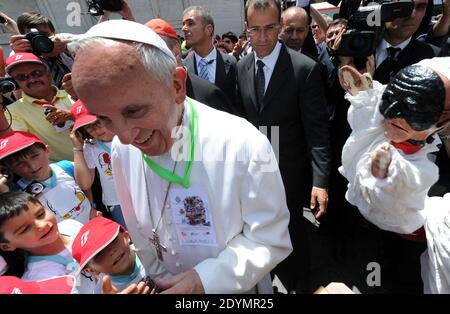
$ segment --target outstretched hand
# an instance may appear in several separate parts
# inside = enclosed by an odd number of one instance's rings
[[[389,166],[392,160],[392,154],[390,150],[390,144],[386,142],[373,152],[372,151],[371,160],[372,160],[371,171],[373,176],[378,178],[383,179],[387,176]]]
[[[354,96],[358,94],[361,90],[362,91],[368,90],[373,88],[373,83],[371,75],[367,72],[363,74],[356,70],[353,66],[349,65],[345,65],[340,68],[339,73],[339,80],[342,87],[345,91]]]

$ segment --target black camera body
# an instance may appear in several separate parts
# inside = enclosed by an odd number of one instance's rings
[[[52,41],[48,37],[45,33],[39,32],[36,28],[32,28],[29,33],[25,34],[26,40],[27,38],[30,42],[32,47],[32,52],[37,55],[41,55],[44,53],[49,53],[54,50],[54,45]]]
[[[340,17],[348,20],[347,29],[346,33],[342,37],[339,49],[337,53],[338,55],[354,57],[365,57],[369,56],[375,52],[377,44],[382,37],[384,32],[384,24],[397,18],[406,17],[410,16],[413,10],[414,5],[412,0],[401,0],[397,2],[376,1],[379,3],[366,6],[360,6],[362,1],[345,0],[341,2]]]
[[[89,0],[87,1],[88,5],[88,13],[94,16],[100,16],[104,14],[104,10],[115,12],[121,11],[123,5],[122,0]]]
[[[0,77],[0,94],[4,94],[15,91],[17,87],[18,86],[14,79],[11,77]]]

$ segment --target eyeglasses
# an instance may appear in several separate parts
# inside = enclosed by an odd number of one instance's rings
[[[103,125],[100,120],[96,120],[94,123],[84,126],[84,129],[89,132],[93,131],[99,128],[103,127]]]
[[[39,78],[47,74],[47,70],[35,70],[27,74],[21,73],[13,77],[16,81],[20,81],[23,82],[29,80],[30,77],[35,78]]]
[[[250,36],[258,34],[261,34],[263,31],[267,33],[273,32],[279,29],[280,25],[278,24],[271,24],[261,27],[257,26],[255,27],[247,28],[247,34],[251,35]]]

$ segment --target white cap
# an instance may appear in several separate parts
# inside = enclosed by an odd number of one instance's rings
[[[450,80],[450,57],[434,57],[436,58],[428,59],[424,59],[417,63],[418,65],[422,65],[428,67],[441,74],[445,76]]]
[[[126,20],[110,20],[108,21],[102,22],[92,27],[84,34],[78,38],[81,39],[96,37],[129,41],[147,44],[151,45],[159,49],[176,62],[175,58],[171,50],[167,46],[163,39],[150,28],[142,24]]]

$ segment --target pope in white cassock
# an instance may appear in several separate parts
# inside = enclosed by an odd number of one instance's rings
[[[289,214],[286,203],[284,187],[272,148],[266,137],[243,119],[212,109],[185,96],[186,70],[176,66],[175,58],[162,39],[150,29],[138,23],[114,20],[98,24],[89,30],[82,39],[72,44],[71,48],[76,54],[72,77],[75,90],[90,112],[98,117],[105,126],[116,134],[112,147],[113,172],[124,217],[138,255],[148,272],[165,274],[168,270],[173,276],[157,282],[166,293],[220,293],[271,292],[270,271],[290,253],[292,248],[288,230]]]

